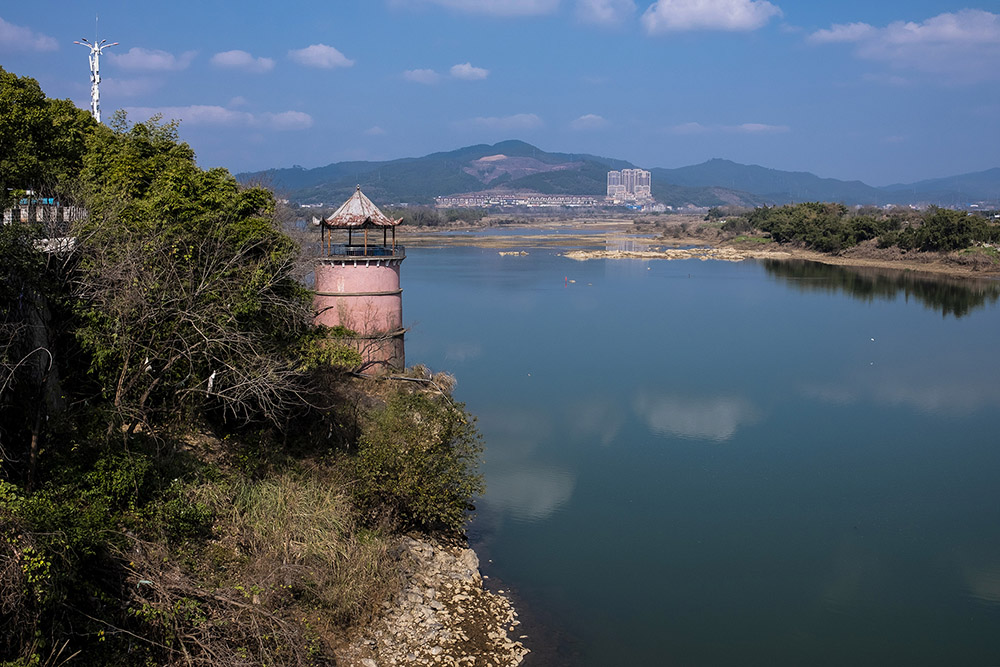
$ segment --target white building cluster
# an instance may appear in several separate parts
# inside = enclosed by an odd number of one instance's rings
[[[651,190],[651,172],[640,169],[624,169],[620,171],[609,171],[607,179],[607,201],[617,204],[624,203],[639,203],[646,202],[652,199]]]

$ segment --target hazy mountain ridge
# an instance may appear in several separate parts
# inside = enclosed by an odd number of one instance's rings
[[[347,198],[359,183],[373,200],[382,203],[432,204],[434,197],[499,188],[553,194],[604,195],[607,171],[635,167],[628,161],[586,154],[550,153],[522,141],[510,140],[491,145],[480,144],[417,158],[404,158],[382,162],[366,161],[343,162],[312,169],[296,167],[237,174],[242,182],[260,182],[274,188],[280,195],[302,204],[319,203],[334,204]],[[836,201],[851,205],[868,205],[927,203],[949,206],[981,201],[1000,202],[1000,168],[907,184],[874,187],[858,181],[823,178],[809,172],[783,171],[716,158],[703,163],[679,168],[651,168],[653,197],[670,206],[760,205],[813,201]]]

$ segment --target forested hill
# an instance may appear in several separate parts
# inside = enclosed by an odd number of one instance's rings
[[[239,174],[240,181],[270,185],[281,195],[299,203],[336,203],[348,198],[359,183],[374,200],[382,204],[401,203],[429,204],[437,196],[497,189],[531,191],[547,194],[604,195],[607,171],[637,166],[626,161],[587,154],[549,153],[522,141],[510,140],[491,145],[481,144],[420,157],[378,162],[364,161],[342,162],[311,169],[294,167]],[[862,182],[819,177],[812,173],[783,171],[716,158],[697,165],[671,169],[641,166],[652,171],[652,193],[657,200],[672,206],[760,205],[812,201],[833,201],[850,205],[930,203],[947,206],[1000,200],[1000,168],[953,177],[876,188]]]
[[[278,194],[300,203],[337,203],[349,197],[355,186],[360,184],[372,199],[381,203],[405,203],[428,204],[437,196],[497,189],[531,191],[547,194],[580,194],[602,196],[606,191],[607,171],[636,167],[622,160],[585,154],[550,153],[524,142],[513,140],[490,145],[482,144],[416,158],[407,158],[381,162],[343,162],[312,169],[296,167],[239,174],[237,178],[246,183],[260,183],[273,187]],[[764,203],[763,198],[722,187],[690,187],[653,179],[653,194],[659,201],[676,206],[686,205],[711,206],[728,204],[753,205]]]
[[[771,169],[755,165],[745,165],[722,159],[716,158],[700,164],[674,169],[651,169],[653,181],[663,181],[691,187],[720,186],[752,193],[762,197],[772,203],[781,203],[815,201],[833,201],[848,204],[879,204],[890,203],[891,194],[859,181],[846,181],[830,178],[822,178],[807,172],[794,172]]]
[[[984,200],[992,202],[1000,201],[1000,167],[988,170],[956,176],[921,181],[910,184],[898,184],[887,186],[881,190],[891,192],[896,196],[907,197],[913,200],[930,200],[943,206],[958,205],[971,201]]]

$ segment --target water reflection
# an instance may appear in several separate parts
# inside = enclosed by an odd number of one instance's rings
[[[803,383],[801,390],[804,396],[810,396],[828,404],[844,406],[863,402],[867,402],[894,407],[907,407],[926,414],[967,415],[985,408],[1000,407],[1000,387],[990,373],[969,368],[963,373],[935,368],[917,368],[898,370],[891,376],[874,378],[864,373],[851,373],[842,380],[830,383]]]
[[[608,397],[595,397],[578,401],[570,405],[567,410],[568,416],[566,423],[567,433],[575,440],[584,440],[594,439],[604,446],[612,445],[625,421],[622,409]]]
[[[990,280],[960,279],[923,275],[910,271],[865,267],[846,267],[799,260],[764,260],[762,263],[767,273],[802,291],[842,292],[860,300],[871,302],[876,299],[893,300],[901,293],[908,302],[911,297],[930,309],[959,318],[1000,299],[1000,282]]]
[[[981,602],[994,605],[1000,604],[1000,565],[995,565],[991,567],[967,569],[965,573],[967,583],[971,596]]]
[[[732,438],[739,426],[756,421],[757,411],[747,400],[737,397],[718,397],[696,398],[674,395],[651,395],[647,393],[638,393],[633,404],[634,410],[647,424],[653,432],[663,435],[673,435],[686,438],[711,440],[720,442]]]
[[[565,470],[532,462],[526,462],[525,465],[492,471],[488,476],[488,491],[484,499],[491,509],[520,521],[540,521],[551,516],[569,501],[573,494],[575,483],[575,475]]]
[[[833,558],[832,569],[821,589],[821,601],[824,608],[837,613],[853,613],[861,601],[884,576],[884,569],[877,552],[864,544],[864,540],[856,533],[843,535]]]
[[[447,343],[445,350],[445,359],[449,361],[464,362],[478,358],[482,353],[482,347],[479,343],[473,342],[464,343],[464,342]]]

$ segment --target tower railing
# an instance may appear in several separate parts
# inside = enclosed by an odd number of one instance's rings
[[[326,257],[361,257],[392,258],[405,259],[405,248],[401,245],[376,245],[370,244],[366,245],[356,244],[332,244],[327,247]]]

